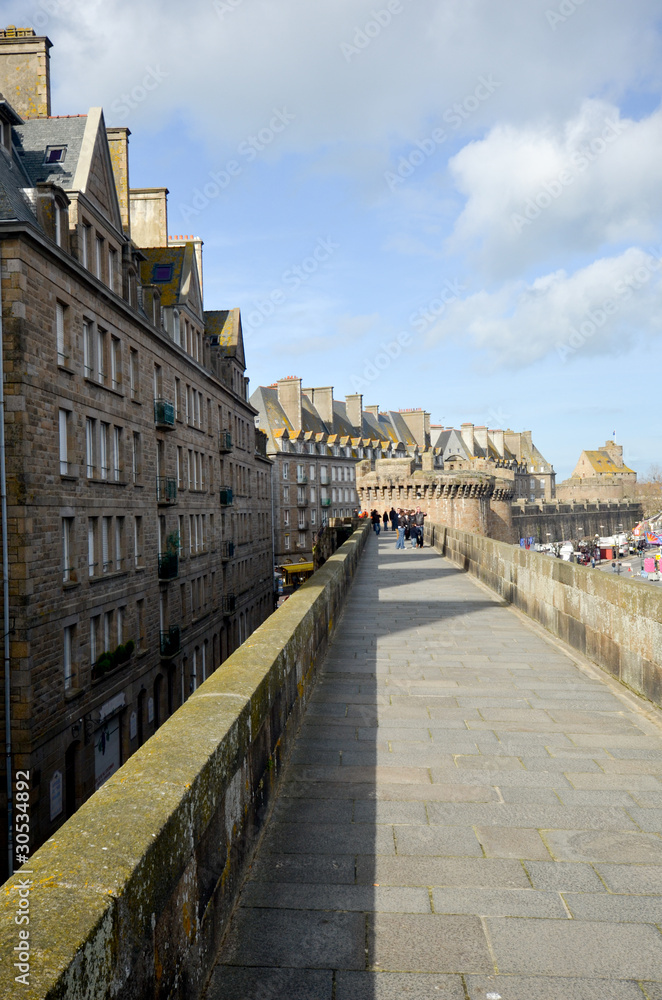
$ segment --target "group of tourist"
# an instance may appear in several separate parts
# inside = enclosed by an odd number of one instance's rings
[[[427,514],[422,512],[420,506],[413,510],[406,511],[401,508],[396,511],[394,507],[380,515],[379,510],[373,509],[369,515],[375,532],[379,536],[383,520],[384,530],[388,531],[390,526],[392,531],[397,532],[396,549],[405,549],[405,540],[411,540],[411,548],[423,548],[423,532],[424,520]]]

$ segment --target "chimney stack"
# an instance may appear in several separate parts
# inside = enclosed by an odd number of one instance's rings
[[[498,454],[502,459],[505,458],[505,448],[504,431],[500,429],[490,431],[490,435],[492,440],[493,445]]]
[[[379,405],[370,405],[364,407],[364,412],[368,413],[372,415],[377,419],[379,415]]]
[[[125,127],[107,127],[106,132],[108,140],[113,171],[120,209],[123,229],[126,235],[131,236],[130,217],[129,188],[129,168],[128,149],[130,130]]]
[[[326,426],[329,434],[334,434],[333,387],[321,387],[312,389],[312,402],[319,415]]]
[[[473,423],[463,423],[461,426],[461,435],[470,457],[474,457],[475,453],[474,427]]]
[[[488,434],[487,427],[483,426],[476,426],[474,429],[474,442],[480,447],[487,458],[488,450]]]
[[[18,114],[24,119],[47,118],[51,113],[50,76],[50,61],[49,50],[53,45],[47,37],[37,37],[33,28],[18,28],[12,25],[0,30],[0,92]]]
[[[357,436],[363,437],[363,419],[362,394],[354,394],[352,395],[346,395],[346,408],[348,419],[357,432]]]
[[[167,202],[168,188],[147,188],[145,189],[133,189],[129,190],[130,204],[130,224],[132,239],[139,248],[168,247]]]
[[[302,379],[293,376],[277,381],[278,401],[285,414],[293,432],[297,432],[301,430],[302,420],[302,393],[301,389]]]

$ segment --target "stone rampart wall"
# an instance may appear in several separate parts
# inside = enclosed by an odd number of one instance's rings
[[[558,500],[549,502],[533,503],[515,502],[512,507],[512,520],[516,538],[533,537],[539,542],[573,540],[611,535],[619,529],[620,524],[625,531],[631,530],[642,518],[641,504],[634,501],[574,502]]]
[[[650,584],[628,580],[478,535],[459,531],[439,524],[426,525],[426,540],[454,563],[475,576],[499,595],[596,663],[631,689],[658,705],[662,705],[662,592]]]
[[[107,781],[3,887],[0,933],[0,996],[80,1000],[142,1000],[146,997],[191,1000],[199,996],[212,964],[256,840],[264,824],[290,738],[296,730],[314,682],[316,670],[343,605],[370,528],[363,524],[308,582],[250,636],[128,762]],[[30,985],[14,982],[19,929],[14,915],[22,909],[21,894],[29,901]]]

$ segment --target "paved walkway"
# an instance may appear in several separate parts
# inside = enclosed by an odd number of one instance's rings
[[[285,774],[273,817],[244,890],[206,1000],[420,1000],[644,1000],[662,1000],[662,732],[629,696],[621,700],[606,682],[579,669],[568,655],[429,549],[396,551],[392,533],[371,539]]]

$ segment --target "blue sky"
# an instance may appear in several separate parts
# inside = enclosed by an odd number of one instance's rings
[[[206,308],[241,307],[251,387],[296,374],[308,385],[334,385],[337,398],[356,391],[383,408],[425,407],[435,423],[458,426],[463,421],[528,430],[561,479],[570,474],[582,448],[597,448],[615,432],[629,463],[641,473],[662,460],[659,363],[662,320],[662,126],[659,4],[650,0],[524,0],[251,0],[140,0],[42,0],[14,4],[5,19],[50,37],[54,114],[78,113],[102,104],[108,124],[130,126],[131,186],[168,186],[170,232],[203,237]]]

